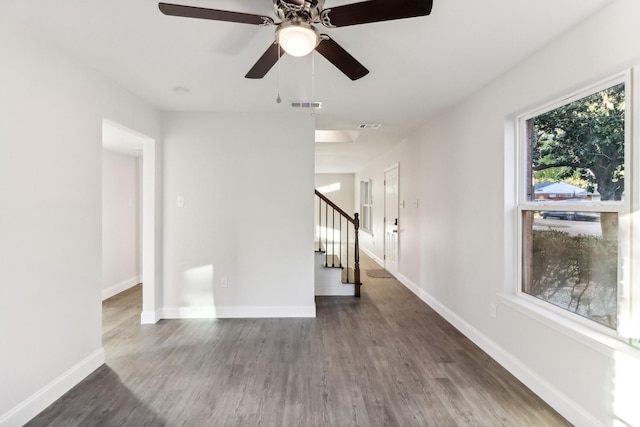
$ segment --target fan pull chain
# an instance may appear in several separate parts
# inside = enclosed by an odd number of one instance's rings
[[[277,59],[278,65],[278,79],[277,96],[276,101],[278,104],[281,103],[280,90],[280,74],[281,64],[280,66],[281,60],[280,62],[281,56],[281,47],[279,43],[278,44],[278,61]]]

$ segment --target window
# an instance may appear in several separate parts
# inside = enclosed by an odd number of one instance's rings
[[[373,206],[372,193],[372,180],[368,179],[370,180],[360,182],[360,228],[365,231],[372,232],[372,210]]]
[[[577,316],[589,320],[592,326],[620,333],[622,327],[626,328],[625,337],[632,338],[638,334],[639,326],[630,296],[640,284],[631,284],[629,267],[622,268],[630,258],[631,240],[628,224],[631,210],[630,195],[638,193],[629,172],[634,166],[631,157],[630,118],[628,78],[622,76],[519,118],[517,123],[519,131],[518,207],[520,243],[519,295],[577,320]]]

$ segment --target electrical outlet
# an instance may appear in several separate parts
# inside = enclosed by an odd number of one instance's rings
[[[221,282],[221,287],[223,288],[227,288],[228,284],[228,281],[226,276],[224,277],[222,277]]]
[[[176,203],[177,207],[181,208],[184,207],[184,197],[178,195]]]
[[[490,305],[490,317],[495,319],[496,317],[497,319],[497,308],[496,304],[492,303]]]

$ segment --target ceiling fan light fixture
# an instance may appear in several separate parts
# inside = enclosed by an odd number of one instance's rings
[[[280,45],[289,55],[297,57],[302,57],[307,55],[315,49],[319,42],[319,33],[313,26],[303,21],[290,21],[282,24],[277,31],[276,36],[277,41]]]

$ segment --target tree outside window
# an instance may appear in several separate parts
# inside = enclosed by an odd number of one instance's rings
[[[523,244],[522,275],[522,292],[616,330],[618,322],[618,274],[619,268],[618,239],[618,219],[624,209],[625,179],[625,84],[620,82],[539,114],[523,118],[522,125],[526,132],[526,193],[521,198]]]

